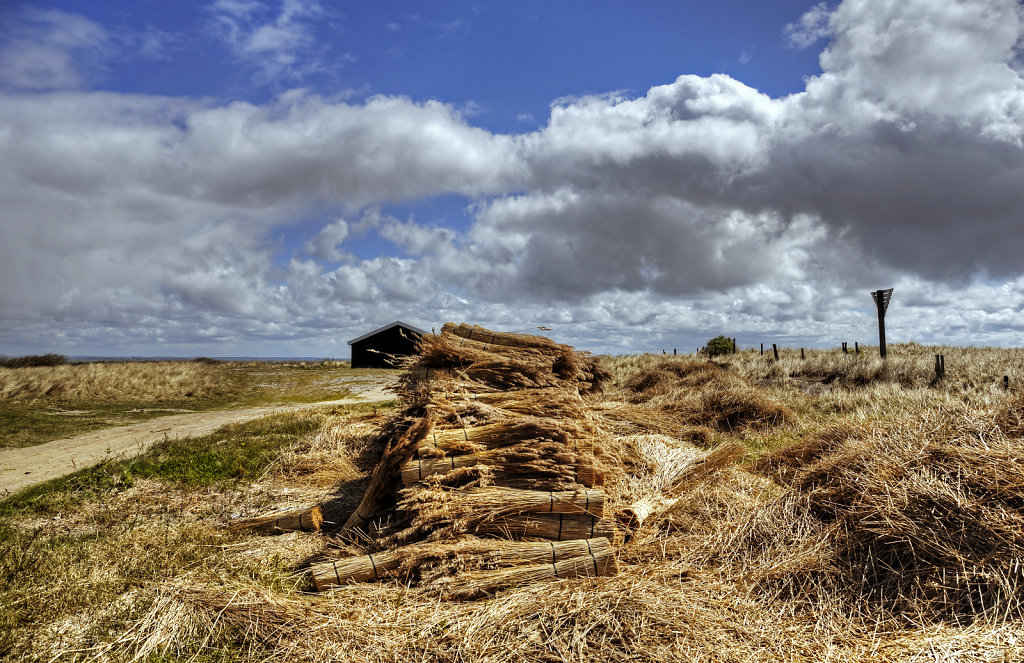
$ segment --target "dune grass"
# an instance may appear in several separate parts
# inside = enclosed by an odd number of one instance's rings
[[[283,363],[265,362],[160,361],[156,362],[105,362],[0,369],[0,447],[25,447],[94,430],[185,412],[260,405],[279,402],[311,402],[351,397],[350,379],[384,374],[379,370],[353,369],[340,362]]]
[[[306,532],[263,538],[226,530],[230,518],[276,507],[340,499],[351,511],[373,466],[373,436],[381,421],[370,406],[254,424],[174,447],[157,448],[135,464],[111,464],[92,475],[21,494],[0,504],[0,657],[67,660],[368,661],[752,661],[1007,661],[1024,659],[1024,582],[1019,559],[1024,554],[1023,403],[1021,392],[992,386],[1020,356],[1016,350],[948,350],[946,381],[930,380],[929,348],[913,349],[918,358],[881,370],[826,353],[805,369],[748,356],[718,358],[714,364],[691,357],[638,356],[608,359],[616,384],[590,404],[601,426],[618,436],[652,431],[691,440],[706,447],[741,441],[749,451],[740,461],[645,524],[618,552],[621,572],[615,577],[566,580],[504,590],[485,602],[446,602],[396,582],[353,585],[313,596],[304,562],[326,554],[357,554],[361,543]],[[632,483],[606,486],[607,494],[629,500]],[[245,450],[266,444],[254,465],[246,465]],[[196,460],[208,448],[218,462]]]

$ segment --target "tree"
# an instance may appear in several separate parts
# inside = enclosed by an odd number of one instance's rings
[[[732,338],[721,335],[708,341],[704,349],[705,354],[710,357],[733,353],[733,342]]]

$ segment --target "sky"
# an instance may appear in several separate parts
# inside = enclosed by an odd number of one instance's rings
[[[721,333],[742,345],[825,347],[878,341],[872,290],[894,288],[886,320],[887,341],[1018,347],[1024,330],[1024,8],[1017,0],[670,1],[528,0],[502,3],[292,0],[0,0],[0,353],[135,356],[349,356],[348,340],[397,319],[428,330],[452,320],[508,331],[535,331],[597,353],[689,352]]]

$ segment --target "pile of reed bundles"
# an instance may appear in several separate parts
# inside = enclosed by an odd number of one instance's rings
[[[625,533],[606,507],[601,485],[606,470],[600,456],[602,432],[594,420],[585,398],[600,392],[610,375],[593,357],[540,336],[495,332],[480,327],[447,323],[438,334],[422,338],[419,356],[410,359],[399,387],[404,407],[386,424],[382,433],[387,443],[364,496],[338,534],[367,553],[314,564],[311,572],[318,591],[348,583],[392,579],[433,590],[448,598],[469,599],[490,595],[502,589],[542,580],[615,575],[618,569],[614,549]]]

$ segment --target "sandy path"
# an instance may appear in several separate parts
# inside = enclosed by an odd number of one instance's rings
[[[22,488],[67,474],[111,458],[136,455],[164,437],[175,438],[206,435],[227,424],[244,422],[270,414],[338,405],[393,400],[396,394],[385,389],[396,381],[392,378],[375,378],[371,380],[355,380],[350,387],[358,396],[343,399],[310,403],[295,403],[230,410],[207,411],[166,416],[139,423],[94,431],[71,438],[61,439],[31,447],[12,449],[0,449],[0,498],[6,490],[14,492]]]

